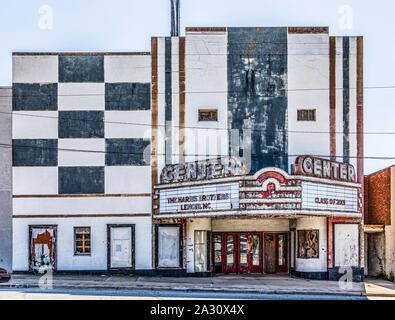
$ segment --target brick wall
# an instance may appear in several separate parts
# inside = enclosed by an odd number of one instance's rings
[[[388,168],[381,171],[372,174],[364,177],[365,188],[364,193],[365,197],[364,201],[365,207],[365,224],[380,224],[389,225],[391,224],[390,213],[390,209],[391,197],[390,190],[391,168]]]

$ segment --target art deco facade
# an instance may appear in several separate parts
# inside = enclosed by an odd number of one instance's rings
[[[121,271],[146,274],[187,274],[208,275],[212,273],[291,273],[308,278],[335,279],[340,278],[339,267],[351,267],[355,279],[363,279],[363,146],[362,37],[330,37],[327,28],[187,28],[184,37],[152,37],[151,53],[13,53],[13,132],[14,244],[14,270],[23,271],[50,265],[60,271]]]

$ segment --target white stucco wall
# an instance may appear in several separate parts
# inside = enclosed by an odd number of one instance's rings
[[[359,267],[359,236],[360,238],[359,229],[360,224],[356,223],[334,223],[334,267],[343,266],[347,267],[349,266],[354,267],[352,266]]]
[[[106,55],[104,58],[104,79],[106,83],[115,83],[130,82],[151,83],[151,55],[143,55],[137,54],[135,55]]]
[[[58,139],[58,111],[24,111],[13,111],[12,124],[12,135],[13,139]]]
[[[49,197],[15,198],[13,199],[14,215],[24,215],[28,214],[33,215],[37,215],[48,214],[46,215],[57,214],[117,214],[142,213],[151,213],[151,198],[138,196],[134,197],[114,197],[109,196],[105,197],[100,196],[96,197],[92,196],[93,197],[74,197],[70,198],[66,197]]]
[[[201,33],[191,33],[186,35],[185,62],[185,70],[186,80],[185,84],[186,94],[185,114],[186,138],[186,154],[192,155],[186,158],[187,161],[193,161],[199,159],[205,159],[207,154],[209,158],[228,154],[228,142],[227,119],[228,119],[227,102],[227,33],[212,33],[208,34],[203,32]],[[198,109],[218,109],[218,122],[198,122]]]
[[[329,38],[328,34],[288,34],[288,142],[288,155],[308,154],[317,155],[330,155],[329,124]],[[316,109],[316,121],[297,121],[297,109]],[[289,165],[295,162],[296,157],[289,157]]]
[[[343,129],[343,90],[340,88],[343,88],[343,37],[335,37],[336,52],[335,65],[336,81],[335,85],[336,89],[336,133],[336,154],[337,156],[336,161],[343,162],[343,133],[342,135]]]
[[[94,110],[101,111],[105,110],[105,83],[58,83],[58,110],[61,111]]]
[[[307,217],[305,218],[298,218],[296,221],[296,241],[295,264],[295,270],[302,272],[327,272],[327,226],[326,217]],[[303,259],[297,257],[298,243],[298,238],[297,231],[300,230],[319,230],[319,257],[311,259]]]
[[[356,137],[357,127],[357,90],[356,92],[357,84],[357,37],[350,37],[349,40],[350,45],[349,50],[349,77],[350,111],[349,123],[350,131],[350,163],[357,169],[357,141]]]
[[[65,218],[43,219],[44,218],[28,219],[13,219],[13,242],[19,245],[14,246],[13,259],[13,271],[27,271],[29,266],[29,225],[57,225],[57,253],[56,257],[57,261],[57,270],[107,270],[107,224],[135,224],[135,269],[151,269],[151,252],[152,248],[151,241],[151,217],[132,217],[122,218],[97,217],[93,218],[75,218],[71,219]],[[78,226],[91,227],[91,256],[74,256],[74,228]]]
[[[13,195],[25,195],[46,194],[50,195],[58,193],[58,167],[13,167]],[[29,213],[29,208],[27,208],[26,213]]]
[[[13,56],[13,66],[12,70],[13,74],[12,79],[13,83],[56,83],[58,80],[58,55],[47,55],[25,56],[21,56]]]

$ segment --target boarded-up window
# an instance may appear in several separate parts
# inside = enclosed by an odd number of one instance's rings
[[[359,266],[359,224],[353,223],[334,223],[334,246],[335,266],[351,267],[355,267]]]
[[[55,269],[56,243],[56,226],[30,226],[30,263],[31,269],[38,270],[51,268],[49,269]]]
[[[180,226],[158,226],[158,267],[167,268],[176,268],[180,267]]]
[[[316,121],[316,110],[314,109],[300,109],[298,110],[297,111],[297,120],[300,121]]]
[[[116,269],[125,268],[133,268],[133,230],[134,230],[131,226],[119,227],[112,226],[110,229],[111,253],[111,260],[110,258],[111,267]]]
[[[209,109],[211,110],[205,109],[200,109],[198,115],[199,121],[218,121],[218,113],[217,109]]]
[[[89,255],[91,252],[91,231],[90,227],[75,227],[74,229],[75,249],[75,255]]]
[[[315,258],[319,258],[319,231],[317,230],[298,230],[298,258],[307,259]]]

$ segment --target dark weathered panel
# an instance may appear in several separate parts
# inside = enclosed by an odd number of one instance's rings
[[[58,186],[59,190],[59,194],[87,194],[104,193],[104,167],[59,167],[58,170],[59,181]]]
[[[105,110],[150,110],[151,106],[150,97],[150,83],[105,83]]]
[[[58,162],[58,149],[57,151],[58,144],[57,139],[14,139],[13,142],[12,155],[13,153],[13,166],[57,166]]]
[[[336,160],[336,37],[329,37],[329,80],[330,110],[329,124],[330,130],[330,150],[331,160]]]
[[[59,111],[59,123],[58,128],[59,134],[59,138],[104,138],[104,111]]]
[[[127,165],[150,165],[150,141],[146,139],[106,139],[106,166]],[[147,159],[145,159],[144,155],[144,151],[148,146]]]
[[[230,129],[239,129],[242,138],[242,129],[251,129],[252,148],[251,153],[251,173],[267,166],[274,166],[288,170],[286,121],[287,103],[286,81],[287,73],[287,28],[228,28],[228,124]]]
[[[172,119],[172,41],[170,37],[166,37],[165,40],[165,122],[165,163],[168,164],[172,162],[172,130],[170,122]]]
[[[34,84],[14,83],[12,89],[13,96],[12,101],[14,111],[23,110],[57,110],[57,83],[45,84]]]
[[[104,57],[101,55],[85,55],[81,56],[71,55],[60,55],[58,59],[59,59],[58,69],[59,73],[59,82],[104,82]]]

